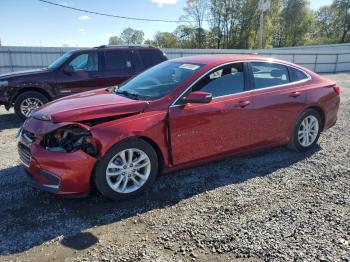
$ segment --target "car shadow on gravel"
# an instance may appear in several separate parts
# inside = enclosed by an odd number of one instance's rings
[[[23,121],[21,121],[15,114],[8,112],[10,113],[0,114],[0,132],[6,129],[17,128],[19,128]]]
[[[22,252],[56,238],[58,238],[62,245],[78,250],[87,248],[94,245],[98,240],[94,235],[85,233],[90,229],[97,226],[106,225],[127,219],[152,210],[162,209],[174,205],[183,200],[202,193],[213,190],[230,189],[225,187],[235,186],[247,180],[271,175],[275,171],[288,167],[310,156],[321,149],[316,147],[307,153],[300,153],[292,152],[284,148],[278,148],[244,156],[235,157],[225,160],[161,176],[157,180],[151,191],[137,199],[121,202],[114,202],[97,195],[82,199],[68,199],[59,197],[43,192],[39,192],[31,188],[27,184],[19,166],[0,170],[0,185],[2,189],[0,193],[0,211],[2,217],[0,224],[0,255],[11,254]],[[77,243],[78,238],[81,242]]]

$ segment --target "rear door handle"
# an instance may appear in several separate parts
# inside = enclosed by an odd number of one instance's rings
[[[296,92],[292,92],[288,95],[291,97],[294,97],[295,98],[301,95],[301,92],[295,91]]]
[[[243,101],[239,101],[238,104],[239,107],[244,108],[249,105],[251,104],[251,102],[247,100]]]

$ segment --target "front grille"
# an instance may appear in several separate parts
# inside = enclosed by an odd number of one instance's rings
[[[23,144],[22,143],[18,143],[18,149],[19,157],[22,163],[27,167],[29,167],[31,159],[31,153],[29,148]]]

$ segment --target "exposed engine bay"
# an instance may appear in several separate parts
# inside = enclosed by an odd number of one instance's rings
[[[81,150],[90,155],[96,157],[98,153],[90,132],[84,128],[78,125],[70,125],[58,129],[46,135],[45,136],[42,142],[42,146],[47,150],[53,152],[67,152],[67,153],[76,151]]]

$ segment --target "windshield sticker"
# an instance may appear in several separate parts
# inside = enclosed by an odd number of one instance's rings
[[[178,68],[193,70],[197,70],[200,66],[192,64],[183,64]]]

